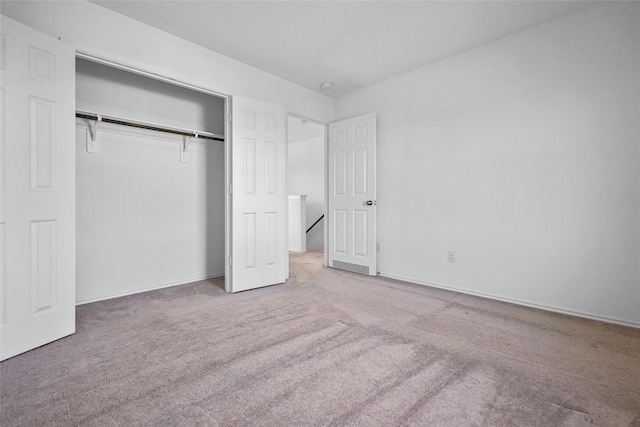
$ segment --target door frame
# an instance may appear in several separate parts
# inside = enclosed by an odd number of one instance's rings
[[[227,94],[167,76],[116,60],[81,49],[76,49],[75,54],[76,59],[82,59],[125,71],[203,93],[223,99],[224,105],[224,150],[225,178],[224,182],[225,202],[225,256],[224,260],[225,266],[225,291],[230,292],[232,279],[229,260],[232,252],[231,219],[231,202],[230,198],[231,172],[231,150],[232,146],[230,125],[232,96]]]
[[[328,170],[328,150],[329,146],[328,142],[329,132],[329,123],[322,121],[310,118],[306,116],[297,114],[289,111],[286,116],[302,120],[305,120],[324,127],[324,148],[323,152],[324,158],[324,170],[323,211],[325,224],[324,229],[324,239],[323,262],[325,266],[328,266],[329,243],[328,234],[329,227],[328,204],[328,177],[329,179]],[[287,145],[289,136],[287,133]]]

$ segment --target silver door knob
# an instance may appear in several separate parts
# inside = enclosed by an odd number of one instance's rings
[[[366,201],[366,205],[369,206],[371,206],[375,203],[371,200],[367,200],[369,201]]]

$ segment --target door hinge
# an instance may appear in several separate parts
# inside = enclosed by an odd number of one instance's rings
[[[229,190],[228,188],[229,194],[232,194],[232,184],[229,184]]]
[[[229,265],[232,266],[233,265],[232,261],[232,257],[229,257]]]
[[[232,122],[232,113],[230,112],[228,116],[228,121],[231,122]]]

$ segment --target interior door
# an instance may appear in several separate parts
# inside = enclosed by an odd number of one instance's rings
[[[286,280],[288,268],[287,235],[287,199],[285,175],[286,156],[285,119],[285,111],[283,107],[249,99],[234,96],[232,102],[231,193],[232,247],[230,292],[236,292],[281,283]]]
[[[376,114],[372,113],[329,124],[328,170],[328,211],[329,217],[328,246],[328,266],[370,275],[377,275],[376,255]]]
[[[75,53],[71,47],[19,23],[1,16],[1,110],[0,114],[2,155],[1,165],[0,254],[0,359],[3,360],[75,332],[75,118]]]

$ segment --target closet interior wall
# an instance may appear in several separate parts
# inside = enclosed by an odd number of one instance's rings
[[[84,303],[203,279],[224,274],[225,245],[224,198],[224,142],[195,138],[189,139],[186,161],[180,161],[185,137],[168,133],[99,122],[94,135],[93,121],[77,118],[76,122],[77,212],[77,303]],[[129,118],[169,126],[224,135],[224,99],[78,58],[76,73],[76,110]]]

